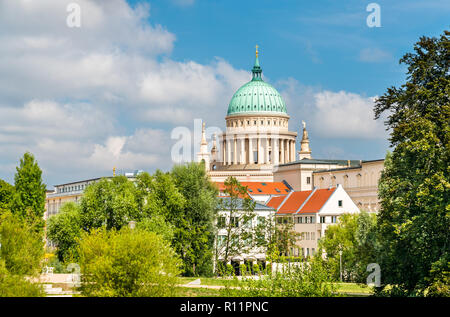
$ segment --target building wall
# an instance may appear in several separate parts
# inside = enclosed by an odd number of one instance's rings
[[[336,184],[341,184],[358,208],[371,212],[376,212],[380,209],[378,195],[378,182],[384,166],[384,160],[378,160],[374,161],[361,162],[361,167],[323,171],[317,171],[313,173],[314,186],[318,188],[327,188],[331,186],[336,186]]]
[[[290,218],[294,225],[293,227],[294,231],[300,235],[295,247],[291,248],[290,255],[293,256],[305,256],[312,255],[317,251],[319,239],[324,236],[326,231],[329,226],[338,223],[340,216],[347,213],[353,214],[360,212],[360,210],[342,186],[337,186],[335,191],[323,205],[317,213],[302,213],[290,215],[276,215],[277,218],[282,218],[285,217]],[[278,219],[276,223],[281,223]],[[338,204],[340,200],[342,204]]]

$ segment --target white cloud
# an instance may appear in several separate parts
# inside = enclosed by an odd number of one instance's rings
[[[328,138],[379,139],[386,139],[386,133],[383,123],[383,119],[375,120],[373,110],[375,97],[365,97],[358,94],[343,91],[335,92],[324,90],[319,87],[304,86],[293,78],[277,83],[282,87],[281,92],[287,105],[288,112],[291,116],[290,124],[292,129],[299,131],[300,127],[300,122],[303,120],[307,122],[308,129],[311,135]]]
[[[392,59],[392,55],[388,52],[380,49],[378,48],[365,48],[360,51],[359,58],[361,61],[366,62],[373,63],[386,61]]]
[[[11,179],[20,156],[26,151],[34,153],[44,171],[44,178],[54,183],[105,175],[115,166],[119,169],[140,169],[169,168],[172,164],[170,157],[170,148],[175,141],[170,139],[170,130],[175,125],[183,125],[193,129],[193,118],[202,118],[209,126],[223,127],[229,101],[235,91],[251,78],[248,71],[236,69],[226,61],[218,57],[206,64],[190,61],[174,61],[170,57],[177,36],[152,21],[149,5],[141,5],[131,8],[125,0],[76,0],[81,7],[81,28],[69,28],[66,24],[68,0],[34,0],[1,1],[0,8],[0,124],[0,178]],[[301,119],[305,119],[314,131],[322,135],[372,137],[379,128],[371,122],[370,99],[344,92],[337,93],[327,92],[315,87],[302,86],[292,78],[280,83],[293,123],[299,127]]]

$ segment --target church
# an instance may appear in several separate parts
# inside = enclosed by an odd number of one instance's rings
[[[289,130],[289,116],[285,102],[279,92],[271,85],[263,80],[261,68],[257,49],[251,80],[236,91],[230,100],[225,118],[226,128],[225,132],[213,138],[210,151],[208,145],[205,134],[205,123],[203,123],[200,151],[197,155],[197,161],[203,161],[210,177],[213,182],[222,183],[230,176],[248,184],[255,183],[273,183],[284,182],[291,190],[300,191],[311,190],[315,188],[327,188],[337,186],[336,179],[342,180],[341,184],[359,208],[374,212],[378,211],[377,183],[383,168],[384,160],[374,160],[370,161],[323,159],[313,158],[306,123],[302,121],[301,130],[300,151],[296,150],[298,132]]]

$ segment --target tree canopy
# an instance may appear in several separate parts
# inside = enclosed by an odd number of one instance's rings
[[[439,275],[444,279],[445,272],[449,272],[450,222],[450,164],[450,76],[449,72],[450,60],[450,32],[446,31],[438,38],[421,37],[414,47],[414,52],[405,54],[399,62],[408,66],[406,83],[398,87],[390,87],[385,94],[376,100],[375,117],[378,119],[387,114],[386,126],[390,132],[389,140],[394,151],[386,157],[384,170],[379,183],[379,196],[381,200],[381,208],[378,221],[381,249],[378,260],[382,270],[382,283],[394,285],[393,292],[408,295],[418,295],[425,294],[431,278],[436,279]]]

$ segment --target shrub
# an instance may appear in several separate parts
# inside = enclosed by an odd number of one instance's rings
[[[220,292],[225,296],[236,296],[240,297],[244,296],[257,297],[318,297],[334,296],[335,287],[331,282],[331,278],[329,273],[322,265],[320,261],[305,262],[301,265],[291,267],[283,272],[278,272],[264,276],[259,279],[245,278],[238,282],[238,288],[227,287]]]
[[[0,260],[0,297],[40,297],[45,295],[41,285],[39,284],[33,284],[32,282],[28,281],[22,276],[9,273],[7,269],[3,260]]]
[[[108,231],[104,228],[95,230],[90,234],[85,233],[80,240],[78,251],[80,257],[81,277],[81,293],[86,296],[118,296],[122,297],[131,296],[170,296],[174,294],[174,286],[177,282],[177,276],[180,272],[179,268],[180,262],[166,240],[154,233],[143,230],[133,230],[125,227],[119,231],[114,230]]]
[[[4,262],[5,269],[12,275],[30,275],[35,274],[40,271],[40,263],[44,254],[44,246],[41,235],[32,230],[30,226],[19,216],[14,215],[10,212],[6,212],[0,216],[0,241],[1,245],[0,252],[0,257]]]

